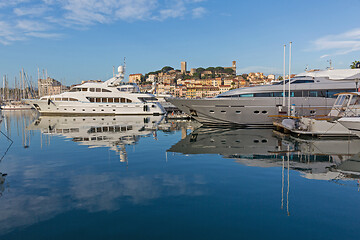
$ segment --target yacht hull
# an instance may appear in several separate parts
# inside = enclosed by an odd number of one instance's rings
[[[31,104],[42,115],[108,115],[164,115],[165,113],[164,108],[158,103],[103,103],[81,102],[63,102],[59,101],[37,100],[27,100],[27,103]]]
[[[247,127],[252,127],[271,126],[275,117],[282,115],[288,115],[287,110],[287,106],[282,107],[283,98],[261,97],[242,97],[240,98],[227,98],[193,99],[180,99],[172,98],[167,100],[179,108],[179,109],[205,125],[219,125]],[[327,115],[331,109],[335,99],[331,98],[307,97],[292,97],[290,103],[295,105],[295,110],[296,114],[304,116],[317,115],[315,116]]]

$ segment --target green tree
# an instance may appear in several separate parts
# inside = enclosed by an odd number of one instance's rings
[[[215,71],[218,73],[223,73],[224,72],[224,68],[219,66],[215,68]]]
[[[278,78],[279,81],[283,80],[283,78],[284,77],[280,76]]]
[[[171,70],[173,70],[175,69],[169,66],[166,66],[162,68],[161,71],[161,72],[165,73]]]
[[[204,70],[205,72],[205,69],[201,67],[200,67],[196,69],[196,73],[201,74]]]
[[[209,67],[204,70],[209,71],[211,71],[213,74],[215,70],[215,68],[213,67]]]
[[[234,74],[234,70],[231,68],[226,68],[228,69],[224,69],[224,72],[230,75],[233,75]]]
[[[247,79],[248,75],[249,74],[242,74],[241,76],[245,79]]]
[[[355,69],[356,67],[356,63],[357,65],[360,61],[355,61],[357,60],[353,61],[351,65],[350,66],[351,69]]]

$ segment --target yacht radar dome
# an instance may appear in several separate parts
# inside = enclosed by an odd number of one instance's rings
[[[123,66],[119,66],[118,69],[118,73],[120,73],[120,74],[124,73],[124,67]]]

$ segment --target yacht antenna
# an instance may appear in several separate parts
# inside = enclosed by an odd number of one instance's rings
[[[115,67],[113,65],[113,79],[115,76]]]
[[[291,100],[290,96],[291,94],[291,86],[290,82],[291,78],[291,50],[292,42],[290,42],[289,45],[289,80],[288,87],[289,85],[288,94],[288,115],[290,114]]]
[[[332,66],[332,60],[330,59],[326,61],[329,63],[330,67],[327,69],[331,69],[329,70],[333,69]]]
[[[285,107],[285,101],[286,103],[285,96],[285,90],[286,92],[285,83],[286,83],[285,78],[285,76],[286,72],[285,74],[286,62],[285,56],[286,52],[286,44],[284,44],[284,49],[283,64],[283,107]]]
[[[126,66],[126,57],[124,57],[124,74],[125,76]]]

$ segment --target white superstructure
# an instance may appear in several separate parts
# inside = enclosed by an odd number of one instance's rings
[[[81,115],[161,115],[165,114],[163,107],[158,103],[156,102],[156,98],[151,94],[145,93],[141,93],[137,85],[129,83],[123,83],[124,75],[124,69],[121,65],[118,69],[119,74],[104,82],[88,82],[75,86],[68,92],[51,96],[45,96],[38,99],[30,99],[25,101],[32,105],[43,115]]]
[[[285,80],[286,92],[284,97],[283,90],[283,83],[271,85],[235,89],[219,95],[215,98],[195,99],[182,99],[172,98],[167,100],[184,112],[204,124],[211,125],[231,125],[254,126],[272,125],[272,116],[281,115],[291,115],[288,111],[288,102],[283,99],[288,97],[288,80]],[[335,101],[335,94],[342,92],[352,92],[357,91],[360,74],[360,69],[347,69],[336,70],[330,69],[330,70],[307,72],[298,75],[291,80],[291,107],[297,115],[306,116],[327,115]]]

